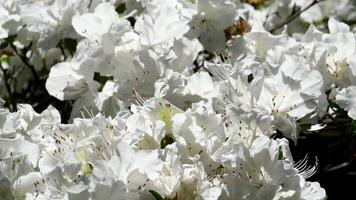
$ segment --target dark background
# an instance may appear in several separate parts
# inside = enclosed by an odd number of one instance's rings
[[[307,153],[310,158],[310,164],[314,164],[315,160],[313,160],[316,155],[319,161],[319,169],[315,175],[308,179],[310,181],[318,181],[325,190],[329,200],[341,200],[356,199],[356,161],[355,163],[356,154],[355,141],[356,143],[355,123],[343,114],[343,119],[347,118],[344,123],[335,123],[331,124],[321,131],[309,134],[304,134],[302,133],[297,146],[290,144],[294,160],[297,161],[303,158]]]

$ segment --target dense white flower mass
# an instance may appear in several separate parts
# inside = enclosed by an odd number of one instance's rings
[[[255,0],[85,0],[1,0],[0,5],[0,63],[0,163],[0,199],[166,199],[177,200],[202,199],[207,200],[240,199],[276,200],[284,199],[321,200],[328,198],[320,183],[307,181],[317,171],[318,163],[311,165],[308,159],[294,161],[289,146],[290,142],[297,143],[302,124],[322,127],[319,119],[326,115],[333,115],[332,104],[344,109],[352,119],[356,119],[356,37],[354,29],[342,21],[350,21],[356,18],[355,12],[346,12],[356,8],[355,1],[288,0],[284,1]],[[2,105],[11,101],[12,96],[4,95],[11,90],[20,92],[28,84],[32,74],[39,80],[45,80],[45,90],[57,100],[73,102],[69,123],[62,123],[60,111],[51,106],[38,114],[30,104],[16,104],[11,111]],[[20,75],[17,88],[8,87],[7,71]],[[283,24],[283,20],[297,16],[293,21]],[[37,73],[50,72],[43,79]],[[76,42],[75,48],[70,47],[70,42]]]

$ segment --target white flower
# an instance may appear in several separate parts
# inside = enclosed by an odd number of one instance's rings
[[[98,96],[95,103],[96,107],[106,116],[116,116],[117,112],[121,109],[123,103],[118,99],[118,95],[117,92],[119,88],[119,87],[118,83],[108,80],[110,81],[107,81],[102,89],[102,91],[98,93]]]
[[[182,184],[178,196],[181,199],[187,199],[193,197],[199,199],[216,200],[220,197],[222,190],[221,186],[219,181],[215,179],[209,180],[203,166],[201,162],[196,163],[198,164],[192,165],[185,165],[183,173]]]
[[[217,94],[215,90],[213,82],[210,76],[207,72],[199,72],[194,74],[188,78],[186,87],[184,92],[185,94],[196,95],[203,99],[207,99],[212,98],[217,96]]]
[[[251,32],[246,34],[245,39],[247,42],[246,46],[253,52],[255,53],[257,58],[263,59],[265,57],[268,50],[278,45],[282,45],[285,47],[289,44],[285,41],[289,39],[286,35],[286,34],[277,35],[273,35],[270,33],[266,31],[260,31],[258,32]]]
[[[145,46],[149,46],[162,45],[167,42],[171,42],[175,39],[179,39],[187,32],[189,28],[188,23],[188,19],[181,15],[177,9],[173,7],[167,6],[162,6],[158,11],[157,16],[152,16],[148,14],[142,14],[137,20],[135,25],[135,29],[140,35],[141,44]]]
[[[38,145],[34,143],[32,143],[26,140],[20,139],[22,138],[18,138],[16,139],[2,139],[0,140],[1,148],[1,157],[4,158],[10,158],[14,155],[16,157],[26,156],[26,160],[27,159],[34,169],[37,165],[38,161],[40,158],[40,149]]]
[[[179,190],[181,185],[181,180],[183,173],[183,168],[182,163],[180,160],[180,154],[177,149],[176,145],[169,145],[161,152],[163,159],[162,157],[163,163],[163,167],[159,177],[156,178],[158,179],[153,180],[149,188],[157,192],[162,196],[165,197],[174,198]]]
[[[333,1],[324,1],[317,4],[301,14],[301,19],[309,23],[318,22],[328,18],[330,16],[336,16],[346,20],[351,19],[355,17],[355,14],[351,12],[355,7],[355,5],[353,5],[352,1],[346,0],[337,0]],[[310,0],[303,0],[301,1],[297,0],[292,1],[303,8],[303,6],[309,5],[313,2]]]
[[[0,89],[0,106],[8,106],[13,103],[11,93],[19,103],[18,92],[29,84],[31,73],[20,73],[27,61],[34,66],[42,81],[50,69],[45,85],[48,93],[63,102],[53,106],[71,105],[71,110],[57,110],[51,106],[39,114],[34,109],[41,109],[43,104],[18,104],[16,113],[0,107],[0,199],[123,199],[208,199],[325,199],[326,193],[319,183],[305,180],[316,173],[318,165],[308,165],[308,158],[294,163],[287,139],[274,139],[280,133],[297,143],[299,131],[309,124],[312,130],[323,130],[324,116],[333,114],[328,108],[333,102],[346,110],[351,118],[356,119],[356,36],[347,24],[330,17],[326,27],[323,22],[315,22],[330,13],[350,21],[355,14],[341,14],[340,10],[352,10],[354,3],[345,8],[345,2],[321,2],[307,11],[295,9],[304,8],[311,0],[265,1],[215,0],[44,0],[32,1],[4,0],[0,2],[0,31],[2,75]],[[265,30],[276,26],[290,15],[298,11],[302,13],[278,35]],[[236,19],[243,17],[251,26],[249,33],[238,34],[241,24]],[[306,21],[314,23],[303,36],[299,32],[307,26],[299,26]],[[76,42],[76,52],[69,52],[68,39]],[[62,124],[60,112],[71,115],[68,123]],[[227,27],[232,30],[234,37],[227,37]],[[315,28],[329,28],[328,34]],[[14,44],[19,55],[12,56]],[[335,12],[328,9],[335,4]],[[15,42],[9,42],[16,35]]]
[[[189,36],[194,37],[198,37],[205,48],[206,49],[212,52],[216,51],[220,51],[225,45],[226,39],[224,30],[229,26],[233,24],[235,20],[235,11],[236,5],[231,1],[207,0],[197,0],[196,2],[197,12],[194,16],[190,24],[191,30],[190,28]]]
[[[132,147],[127,144],[123,143],[119,143],[117,146],[116,153],[109,161],[98,161],[94,164],[93,168],[94,168],[93,174],[98,181],[105,182],[111,180],[117,181],[118,180],[127,187],[123,191],[138,192],[144,190],[149,181],[157,179],[162,169],[162,165],[161,160],[158,159],[158,154],[157,150],[141,150]]]
[[[193,105],[193,108],[188,110],[184,113],[174,115],[172,119],[173,121],[172,128],[173,126],[173,133],[176,138],[181,138],[178,143],[183,146],[191,157],[195,156],[199,154],[203,156],[206,154],[210,156],[212,154],[216,151],[226,138],[224,130],[222,116],[215,113],[206,106],[197,104],[198,105]]]
[[[103,3],[98,5],[95,9],[94,13],[85,13],[81,15],[74,15],[72,22],[74,28],[78,34],[89,39],[90,40],[102,45],[104,52],[108,54],[114,54],[115,43],[119,41],[121,36],[130,29],[129,22],[124,19],[120,19],[114,8],[112,4],[108,3]]]
[[[235,106],[229,103],[226,108],[226,119],[224,123],[225,128],[228,135],[229,136],[234,138],[236,143],[241,143],[248,147],[250,147],[255,139],[262,135],[266,133],[273,118],[269,117],[261,116],[259,113],[251,111],[247,112],[240,107]]]
[[[315,110],[320,96],[323,84],[321,75],[318,72],[306,70],[301,73],[303,80],[293,80],[293,77],[297,79],[296,72],[292,72],[293,75],[285,75],[285,73],[279,73],[272,77],[264,78],[262,90],[256,107],[261,110],[262,113],[266,111],[276,118],[275,126],[291,138],[296,141],[297,137],[297,133],[292,121],[300,119]],[[294,69],[299,67],[294,63],[291,65],[295,65]],[[291,117],[291,121],[287,119]],[[291,74],[291,71],[287,72]]]
[[[164,148],[168,144],[174,141],[174,136],[172,131],[173,121],[173,116],[178,113],[181,113],[182,111],[174,106],[166,100],[162,99],[152,98],[144,102],[144,104],[135,111],[135,107],[133,107],[134,114],[129,117],[126,124],[127,126],[127,132],[132,134],[135,138],[133,142],[137,142],[137,146],[142,149],[155,149]]]
[[[14,191],[16,199],[26,199],[25,197],[26,193],[35,193],[36,190],[39,191],[42,189],[35,186],[38,185],[33,183],[42,182],[42,174],[41,176],[40,172],[31,172],[29,173],[18,178],[14,184]]]
[[[20,118],[19,122],[24,133],[25,134],[31,137],[31,141],[37,142],[41,142],[42,141],[42,137],[45,133],[46,131],[51,129],[54,125],[58,124],[61,122],[61,118],[60,114],[54,107],[50,106],[40,114],[36,113],[30,105],[26,104],[21,104],[19,105],[18,106],[18,111]]]
[[[224,177],[227,183],[227,196],[231,198],[252,199],[263,199],[298,198],[301,189],[299,183],[300,178],[299,176],[288,163],[288,161],[284,161],[280,155],[281,151],[277,142],[264,136],[260,136],[255,140],[249,150],[238,148],[234,151],[243,151],[236,155],[236,162],[237,166],[230,169],[225,169],[229,172]]]
[[[217,107],[221,107],[223,110],[226,104],[233,104],[238,105],[247,110],[250,110],[254,105],[260,94],[263,81],[263,67],[260,63],[255,61],[253,57],[248,56],[233,64],[229,63],[215,63],[215,64],[207,62],[205,64],[208,70],[212,73],[216,80],[214,83],[218,91],[218,97],[221,102],[217,103]]]
[[[40,149],[38,145],[22,139],[20,137],[16,139],[0,139],[0,182],[2,190],[0,197],[5,198],[15,197],[19,199],[24,199],[25,194],[28,192],[35,192],[33,184],[36,178],[31,176],[31,174],[39,174],[39,172],[34,172],[37,167],[38,160],[40,159]],[[7,184],[4,186],[1,184]]]

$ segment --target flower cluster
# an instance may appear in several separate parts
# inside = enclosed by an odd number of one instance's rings
[[[323,130],[325,116],[333,116],[335,107],[346,110],[349,117],[356,120],[356,35],[345,22],[356,19],[356,12],[347,12],[356,8],[355,1],[288,0],[284,1],[256,0],[69,0],[40,0],[36,1],[2,0],[0,4],[0,39],[1,43],[0,104],[10,108],[0,108],[0,199],[208,199],[291,199],[326,200],[326,193],[319,183],[307,181],[317,170],[318,160],[312,165],[308,157],[299,161],[294,161],[288,143],[297,143],[300,131]],[[12,94],[42,83],[44,91],[61,101],[71,102],[70,123],[62,123],[60,111],[51,106],[38,114],[30,104],[16,104]]]

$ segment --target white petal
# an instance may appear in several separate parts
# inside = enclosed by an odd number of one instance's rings
[[[84,77],[76,72],[73,68],[71,63],[64,62],[56,65],[52,67],[48,78],[46,82],[46,88],[49,93],[50,94],[61,100],[68,100],[75,99],[80,96],[88,89],[88,85],[84,79]]]
[[[18,178],[14,184],[14,188],[15,194],[17,197],[17,198],[22,197],[27,193],[32,193],[36,191],[34,190],[40,191],[43,186],[44,185],[40,184],[37,186],[35,186],[34,182],[42,182],[43,177],[42,176],[40,172],[31,172],[27,174]]]

